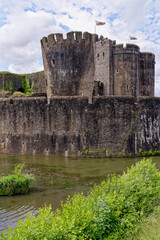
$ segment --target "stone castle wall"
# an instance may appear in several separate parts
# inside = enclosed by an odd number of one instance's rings
[[[137,154],[140,148],[144,151],[150,149],[155,150],[159,149],[160,143],[160,98],[143,98],[139,99],[139,103],[135,103],[133,97],[93,97],[93,104],[88,104],[88,98],[83,97],[67,97],[55,97],[50,99],[50,104],[47,104],[46,98],[41,97],[37,98],[6,99],[0,100],[0,153],[8,153],[28,155],[45,155],[78,156],[90,153],[94,156],[121,156],[133,154]]]

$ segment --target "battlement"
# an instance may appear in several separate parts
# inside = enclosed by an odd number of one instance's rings
[[[155,54],[150,52],[141,52],[141,56],[142,58],[155,59]]]
[[[136,53],[134,52],[138,53],[140,52],[140,50],[139,46],[135,45],[137,44],[131,44],[127,43],[125,47],[124,46],[123,44],[117,44],[113,45],[114,53]]]
[[[95,42],[99,40],[97,34],[93,34],[86,32],[83,33],[79,31],[72,31],[67,33],[67,39],[63,38],[63,34],[59,33],[51,34],[47,36],[49,37],[43,37],[41,40],[42,47],[46,48],[61,43],[59,44],[66,43],[81,43],[81,42],[85,43],[89,44],[87,43]]]

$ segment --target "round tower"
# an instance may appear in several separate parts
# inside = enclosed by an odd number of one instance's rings
[[[121,96],[124,95],[131,96],[135,97],[138,96],[139,90],[139,72],[140,60],[139,62],[140,56],[140,50],[138,46],[134,44],[126,44],[126,47],[123,46],[123,44],[117,44],[113,46],[113,66],[114,64],[113,71],[113,76],[114,80],[113,89],[113,95],[117,95]]]

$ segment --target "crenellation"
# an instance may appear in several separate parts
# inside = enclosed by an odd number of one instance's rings
[[[51,42],[53,45],[56,41],[55,36],[55,34],[52,34],[48,35],[48,42]]]
[[[80,32],[75,32],[76,36],[76,41],[81,42],[82,38],[82,32],[78,31]]]
[[[93,42],[97,42],[99,39],[98,40],[98,35],[96,34],[92,34],[92,40]]]
[[[44,49],[45,48],[48,46],[48,41],[47,37],[43,37],[41,40],[41,45]]]
[[[140,51],[140,48],[135,44],[126,44],[126,48],[125,46],[124,51],[138,52]]]
[[[92,34],[87,32],[84,32],[83,35],[83,39],[86,41],[84,42],[88,42],[87,43],[92,41]]]
[[[70,42],[74,41],[74,32],[68,32],[67,35],[67,40]]]
[[[63,41],[63,34],[59,33],[55,34],[56,36],[56,41],[59,42]]]
[[[113,49],[115,53],[119,52],[124,51],[124,49],[123,44],[115,44],[113,47]]]

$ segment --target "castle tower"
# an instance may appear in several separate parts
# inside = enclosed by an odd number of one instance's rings
[[[155,55],[152,53],[146,52],[144,52],[140,54],[140,76],[139,91],[139,95],[142,96],[149,96],[154,97],[154,84],[155,66]]]
[[[118,44],[113,46],[113,76],[114,80],[113,95],[117,95],[121,96],[125,95],[128,96],[132,96],[136,98],[139,94],[139,89],[140,69],[140,51],[138,46],[133,44],[126,44],[126,47],[123,47],[123,44]]]
[[[100,40],[95,43],[95,81],[99,82],[103,84],[103,95],[104,95],[108,96],[112,94],[112,87],[113,73],[112,75],[113,67],[113,60],[112,62],[113,56],[113,42],[107,38],[105,38],[101,37]]]
[[[97,35],[93,35],[87,32],[84,33],[80,32],[68,32],[67,35],[67,39],[63,39],[63,34],[52,34],[47,37],[49,38],[44,37],[41,41],[42,52],[45,71],[45,76],[47,83],[47,93],[48,99],[51,95],[54,96],[77,96],[77,95],[90,97],[88,98],[91,99],[94,85],[94,74],[95,70],[94,59],[94,44],[98,37]]]

